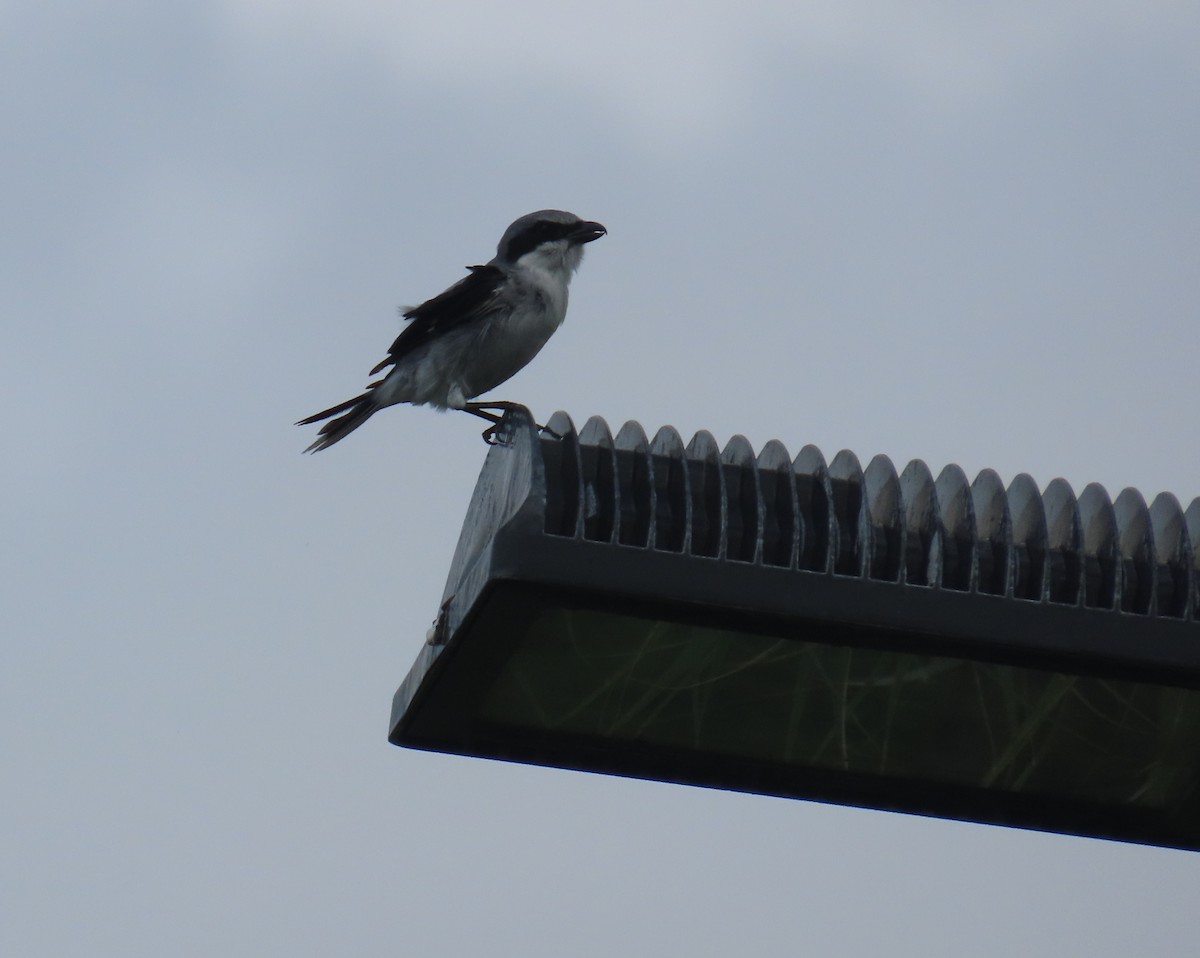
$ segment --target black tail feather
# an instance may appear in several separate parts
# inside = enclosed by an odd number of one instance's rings
[[[340,440],[367,421],[378,407],[368,392],[299,421],[296,425],[306,425],[318,422],[344,412],[345,414],[327,423],[321,428],[315,441],[303,451],[314,452],[327,448]]]
[[[322,421],[347,410],[354,406],[366,398],[367,394],[363,394],[305,418],[298,421],[295,425],[309,425]]]

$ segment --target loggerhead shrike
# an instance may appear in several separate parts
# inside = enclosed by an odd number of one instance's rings
[[[523,216],[511,224],[500,239],[495,257],[488,264],[467,267],[471,273],[441,294],[402,313],[409,323],[391,345],[388,356],[370,370],[372,376],[392,367],[384,378],[368,384],[363,394],[299,421],[298,425],[312,424],[342,414],[322,427],[316,439],[305,451],[319,451],[341,440],[381,408],[402,402],[467,411],[494,424],[483,435],[490,443],[503,416],[495,414],[512,408],[511,402],[477,403],[468,401],[508,380],[534,358],[565,318],[568,302],[568,285],[583,256],[583,245],[607,234],[604,226],[560,210],[543,210]]]

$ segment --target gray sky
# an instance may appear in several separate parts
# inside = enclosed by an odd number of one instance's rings
[[[589,247],[567,322],[536,362],[496,394],[550,412],[696,430],[858,453],[1035,477],[1175,493],[1185,504],[1199,494],[1197,304],[1200,300],[1200,8],[1194,2],[828,3],[654,4],[282,2],[0,4],[0,304],[0,371],[6,427],[0,562],[0,755],[6,775],[0,836],[0,952],[17,955],[668,954],[1116,955],[1179,951],[1194,939],[1200,855],[398,750],[385,742],[390,702],[432,620],[485,448],[468,416],[390,409],[327,454],[300,456],[315,431],[291,422],[356,392],[399,328],[395,307],[427,298],[488,257],[506,224],[529,210],[557,206],[606,223],[611,235]]]

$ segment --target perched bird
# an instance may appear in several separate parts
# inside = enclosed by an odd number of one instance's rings
[[[368,384],[363,394],[299,421],[298,425],[311,424],[338,416],[325,424],[306,452],[314,452],[335,444],[384,407],[403,402],[467,411],[493,423],[483,435],[490,442],[510,402],[478,403],[469,401],[509,379],[533,359],[565,318],[568,302],[568,285],[583,256],[583,246],[606,234],[605,226],[560,210],[543,210],[523,216],[511,224],[500,239],[495,257],[485,265],[469,266],[470,274],[437,296],[402,313],[408,323],[390,347],[388,355],[369,372],[373,376],[392,366],[385,377]]]

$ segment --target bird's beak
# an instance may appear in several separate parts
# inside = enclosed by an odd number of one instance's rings
[[[570,240],[576,244],[583,244],[591,242],[599,238],[607,233],[606,229],[602,224],[592,221],[583,221],[577,225],[570,235]]]

